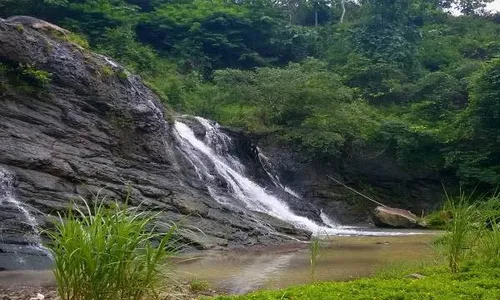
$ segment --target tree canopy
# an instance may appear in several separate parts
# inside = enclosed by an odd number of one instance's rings
[[[500,15],[487,12],[483,9],[490,0],[219,0],[4,0],[0,2],[0,16],[32,15],[64,27],[87,39],[92,50],[111,56],[142,76],[163,98],[166,104],[182,112],[202,115],[294,146],[313,160],[325,160],[355,155],[360,148],[383,150],[384,155],[393,155],[403,167],[453,174],[465,184],[493,186],[500,184],[500,62]],[[450,14],[449,8],[462,13],[458,15]]]

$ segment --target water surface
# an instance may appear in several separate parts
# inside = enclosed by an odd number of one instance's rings
[[[183,280],[191,280],[195,279],[208,281],[212,287],[230,293],[244,293],[263,288],[278,288],[311,282],[310,253],[307,245],[292,248],[285,246],[280,248],[243,251],[209,251],[198,257],[189,256],[178,258],[182,260],[175,266],[175,276]],[[315,273],[315,280],[325,281],[329,280],[342,281],[371,275],[379,269],[390,264],[405,262],[431,261],[437,256],[432,246],[432,240],[436,238],[436,233],[425,233],[416,235],[403,236],[365,237],[333,237],[323,243]]]
[[[211,287],[224,292],[236,294],[245,293],[264,288],[271,289],[312,282],[308,244],[295,244],[272,247],[263,247],[224,251],[205,251],[198,254],[184,254],[174,259],[173,275],[178,281],[204,280],[208,281]],[[436,233],[424,232],[425,233],[405,236],[392,236],[374,237],[370,236],[344,237],[332,237],[323,243],[315,273],[315,280],[324,281],[342,281],[371,275],[381,268],[393,264],[435,260],[436,256],[431,243],[436,237]],[[0,287],[27,286],[56,286],[52,272],[48,271],[16,271],[0,272]]]

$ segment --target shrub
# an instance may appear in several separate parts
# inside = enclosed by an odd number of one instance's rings
[[[137,208],[130,208],[122,206],[115,202],[109,208],[105,206],[104,198],[100,200],[96,197],[96,202],[92,207],[83,199],[83,208],[79,208],[73,205],[66,214],[60,216],[53,229],[47,232],[50,239],[48,247],[53,254],[55,261],[54,273],[58,284],[58,293],[62,300],[138,300],[150,296],[154,296],[161,277],[161,267],[165,261],[172,253],[171,247],[176,226],[171,226],[167,233],[163,234],[155,233],[155,226],[151,226],[156,216],[146,212],[139,212]]]

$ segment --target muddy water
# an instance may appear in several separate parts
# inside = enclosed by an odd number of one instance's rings
[[[178,281],[205,280],[215,289],[229,293],[244,293],[263,288],[278,288],[311,282],[310,255],[308,244],[300,244],[268,248],[269,247],[234,251],[209,251],[203,252],[199,255],[189,254],[181,255],[175,259],[172,275]],[[425,232],[419,235],[384,237],[334,237],[322,243],[315,275],[315,280],[346,280],[371,275],[383,266],[405,262],[432,261],[436,256],[431,243],[436,237],[436,233]],[[51,271],[5,271],[0,273],[0,292],[4,287],[27,286],[55,286],[55,281]]]
[[[184,280],[205,280],[214,288],[230,293],[244,293],[263,288],[278,288],[311,282],[310,253],[308,245],[293,248],[287,247],[257,251],[240,251],[208,252],[198,257],[181,257],[176,265],[174,275],[178,278]],[[385,266],[393,264],[433,260],[436,255],[431,244],[432,240],[436,238],[436,234],[423,234],[419,235],[392,237],[335,237],[323,242],[314,276],[316,280],[347,280],[370,275]]]

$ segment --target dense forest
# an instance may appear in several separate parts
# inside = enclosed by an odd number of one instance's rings
[[[162,98],[166,106],[180,112],[199,115],[216,120],[225,125],[241,127],[255,135],[273,138],[296,148],[317,161],[355,155],[362,149],[372,149],[374,153],[394,155],[402,166],[453,174],[464,184],[494,187],[500,183],[500,15],[484,11],[486,1],[468,0],[365,0],[358,1],[324,0],[211,0],[1,0],[0,5],[0,18],[15,15],[31,15],[64,27],[75,33],[71,38],[83,46],[112,57],[143,77]],[[461,13],[457,16],[450,13],[449,9]]]

